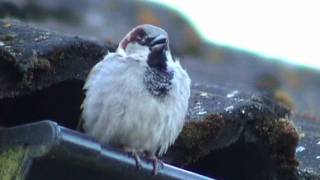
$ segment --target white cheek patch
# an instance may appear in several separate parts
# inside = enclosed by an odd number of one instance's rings
[[[124,57],[126,56],[126,53],[123,48],[119,46],[116,51],[117,53],[118,54]]]
[[[149,48],[147,46],[143,46],[137,43],[129,43],[127,46],[127,47],[125,51],[127,56],[130,56],[134,58],[139,60],[146,61],[150,52]]]

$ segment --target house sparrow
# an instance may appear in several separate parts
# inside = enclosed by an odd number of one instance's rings
[[[136,165],[140,162],[139,155],[146,154],[153,160],[157,160],[156,156],[160,156],[166,152],[169,146],[173,144],[183,127],[188,106],[188,100],[190,96],[190,79],[188,75],[177,60],[173,59],[169,47],[169,41],[167,32],[160,28],[152,25],[138,25],[126,35],[121,41],[115,53],[108,53],[103,60],[96,64],[92,69],[88,77],[84,86],[85,94],[85,98],[82,105],[82,111],[83,129],[89,135],[98,139],[100,143],[122,148],[126,151],[132,153],[136,159]]]

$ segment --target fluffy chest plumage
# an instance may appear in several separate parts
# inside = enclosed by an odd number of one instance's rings
[[[119,59],[103,61],[96,65],[88,79],[85,86],[87,90],[85,100],[83,104],[83,112],[82,116],[85,121],[84,126],[87,133],[97,138],[103,143],[119,146],[123,146],[135,149],[139,151],[147,151],[154,153],[159,149],[159,154],[163,154],[174,141],[178,135],[182,128],[188,104],[190,80],[186,77],[181,77],[186,75],[184,71],[178,71],[166,74],[160,74],[153,72],[148,72],[148,69],[137,62]]]

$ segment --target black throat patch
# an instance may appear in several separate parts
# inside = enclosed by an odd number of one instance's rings
[[[156,97],[163,97],[167,95],[169,91],[172,87],[172,81],[174,74],[173,72],[165,71],[161,71],[155,68],[147,68],[144,75],[144,83],[146,87],[151,94]]]

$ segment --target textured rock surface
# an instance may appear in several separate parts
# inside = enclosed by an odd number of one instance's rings
[[[216,84],[236,90],[250,92],[259,92],[270,98],[275,100],[292,110],[292,114],[291,118],[301,134],[303,135],[296,151],[296,155],[300,162],[300,168],[308,171],[320,173],[320,159],[319,157],[320,147],[319,143],[320,139],[320,125],[319,112],[316,107],[320,101],[320,96],[318,96],[320,80],[319,82],[320,73],[317,71],[293,66],[276,62],[270,62],[264,59],[259,59],[253,55],[242,53],[242,54],[231,57],[220,62],[204,61],[199,62],[197,58],[191,57],[185,57],[183,63],[194,81],[206,84]]]
[[[296,168],[299,164],[295,158],[295,149],[299,139],[299,135],[292,123],[287,119],[290,113],[287,109],[266,97],[256,94],[244,93],[240,91],[235,91],[217,86],[208,86],[194,85],[188,117],[189,122],[184,129],[171,151],[167,154],[169,162],[180,165],[184,165],[189,169],[201,172],[208,175],[223,178],[237,179],[240,177],[245,179],[249,179],[253,177],[257,179],[271,178],[282,179],[296,178]]]
[[[262,177],[266,174],[278,178],[295,176],[297,164],[294,151],[298,140],[298,134],[291,122],[287,119],[290,113],[285,107],[268,98],[254,93],[247,93],[218,86],[204,86],[196,84],[192,88],[192,96],[188,116],[188,122],[178,141],[165,158],[169,162],[212,175],[217,175],[227,178],[230,171],[234,171],[230,177],[237,176],[252,176],[252,170],[256,162],[260,165],[253,176]],[[78,119],[82,93],[81,87],[90,68],[94,64],[109,50],[114,50],[114,46],[110,45],[103,46],[80,38],[65,36],[43,30],[38,29],[12,21],[1,21],[0,28],[3,45],[1,49],[1,66],[5,67],[0,72],[3,74],[0,101],[1,110],[0,114],[2,126],[10,126],[45,119],[56,119],[60,124],[74,129]],[[229,153],[219,156],[214,152],[228,152],[235,145],[245,149],[252,148],[248,150],[239,150],[238,155],[244,157],[253,151],[263,159],[244,159],[246,164],[240,162],[234,166],[229,166],[227,171],[219,169],[230,162]],[[216,166],[210,166],[206,160],[219,157],[225,159],[224,163],[214,163]],[[11,34],[11,38],[7,38]]]
[[[112,50],[112,46],[103,47],[95,43],[76,37],[71,37],[59,35],[55,33],[30,27],[26,25],[18,25],[13,21],[0,21],[0,40],[1,44],[0,48],[1,60],[1,73],[3,73],[0,80],[1,84],[3,84],[0,88],[0,98],[14,96],[15,94],[26,93],[26,88],[31,91],[37,89],[46,87],[56,82],[70,79],[79,80],[83,80],[88,72],[89,68],[97,62],[106,53],[108,48]]]
[[[12,21],[0,21],[0,40],[1,44],[0,49],[0,98],[1,100],[0,105],[1,109],[0,114],[1,125],[13,125],[23,121],[35,121],[45,118],[49,118],[66,120],[70,119],[74,120],[77,113],[72,114],[72,110],[77,110],[79,107],[73,107],[75,102],[79,104],[81,100],[81,92],[72,94],[73,91],[81,89],[82,83],[86,76],[90,68],[106,54],[107,50],[114,50],[114,46],[110,45],[102,46],[96,43],[76,37],[66,36],[43,30],[31,27],[27,25]],[[62,110],[61,106],[74,108],[71,110],[66,108]],[[24,111],[17,113],[18,109]],[[65,96],[63,92],[66,92]]]

